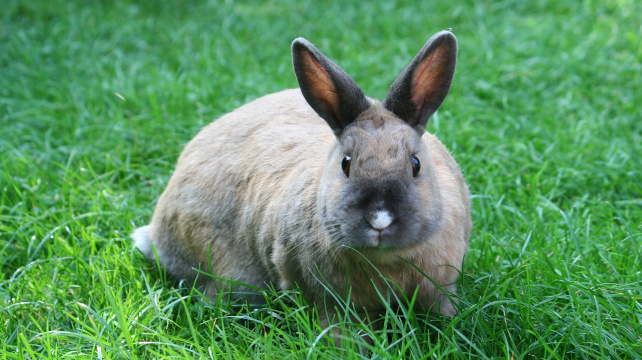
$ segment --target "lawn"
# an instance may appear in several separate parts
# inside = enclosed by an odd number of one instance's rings
[[[31,359],[281,358],[515,359],[642,359],[642,102],[642,2],[635,0],[574,1],[466,0],[434,1],[149,1],[4,0],[0,20],[0,359]],[[391,308],[376,331],[346,320],[336,325],[345,331],[344,349],[335,347],[317,323],[318,313],[306,305],[298,292],[266,291],[267,305],[256,310],[206,302],[189,284],[171,282],[132,248],[131,231],[148,222],[183,146],[208,122],[259,96],[297,86],[291,63],[290,42],[303,35],[346,70],[369,96],[382,99],[394,78],[434,32],[450,28],[459,39],[458,66],[450,95],[428,125],[457,158],[471,191],[474,229],[460,282],[460,313],[451,319]],[[349,336],[357,328],[369,333],[373,343]]]

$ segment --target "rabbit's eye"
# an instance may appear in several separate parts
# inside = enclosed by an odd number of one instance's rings
[[[413,157],[411,160],[411,164],[413,172],[413,176],[416,177],[417,177],[421,167],[420,163],[417,157]]]
[[[348,177],[349,177],[350,166],[351,162],[351,157],[346,155],[343,159],[342,162],[341,166],[343,171],[347,178]]]

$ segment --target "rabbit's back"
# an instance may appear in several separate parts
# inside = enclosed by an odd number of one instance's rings
[[[277,281],[276,271],[271,262],[274,239],[310,226],[314,216],[289,217],[282,214],[299,214],[314,211],[316,191],[325,163],[328,149],[334,140],[334,136],[328,126],[307,104],[297,88],[265,96],[243,106],[208,125],[186,146],[178,161],[175,172],[159,200],[149,228],[148,238],[154,245],[160,261],[170,275],[178,279],[195,279],[195,267],[224,278],[258,286]],[[211,283],[204,278],[200,283],[207,287]],[[296,199],[292,202],[281,200],[287,198]],[[218,289],[210,289],[209,293],[217,293]],[[148,251],[147,256],[153,258],[154,254]]]

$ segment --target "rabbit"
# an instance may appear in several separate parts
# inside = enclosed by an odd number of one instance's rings
[[[456,284],[468,246],[472,226],[468,188],[457,163],[437,137],[425,131],[426,124],[448,94],[456,66],[457,40],[450,31],[441,31],[430,38],[410,64],[396,78],[383,102],[367,98],[351,77],[303,37],[292,42],[293,67],[300,89],[291,89],[261,97],[225,115],[202,129],[185,147],[168,184],[157,203],[150,224],[137,229],[132,236],[138,249],[154,263],[158,262],[173,279],[193,281],[209,298],[216,299],[225,292],[251,303],[266,302],[261,290],[269,286],[284,290],[297,288],[311,305],[322,306],[330,312],[320,318],[326,323],[333,316],[329,289],[365,313],[376,314],[385,308],[378,294],[416,296],[415,308],[453,316],[457,313]]]

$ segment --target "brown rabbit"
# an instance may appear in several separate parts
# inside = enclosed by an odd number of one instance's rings
[[[204,128],[185,148],[178,161],[176,169],[157,205],[150,225],[137,229],[133,236],[136,246],[152,261],[157,259],[173,278],[194,281],[211,297],[216,298],[222,290],[240,293],[250,302],[265,301],[260,292],[253,289],[272,284],[279,289],[298,287],[309,302],[319,305],[331,300],[327,287],[349,300],[361,311],[376,313],[384,307],[376,292],[402,291],[409,296],[418,291],[417,308],[453,315],[456,307],[443,291],[453,294],[468,244],[471,228],[469,193],[458,165],[441,142],[425,131],[427,121],[441,104],[449,91],[456,63],[457,43],[453,33],[442,31],[433,36],[393,83],[383,103],[368,98],[346,73],[302,37],[292,43],[293,64],[300,88],[267,95],[241,107]],[[382,280],[382,275],[398,286],[390,287]],[[198,275],[196,268],[215,276]]]

